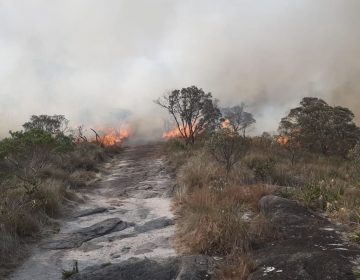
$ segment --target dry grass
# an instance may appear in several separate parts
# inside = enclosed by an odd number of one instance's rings
[[[31,181],[24,180],[22,177],[14,174],[21,174],[22,170],[12,170],[8,168],[8,173],[0,179],[0,278],[4,277],[26,254],[26,244],[30,241],[37,240],[41,235],[44,229],[54,225],[52,219],[60,216],[66,202],[70,200],[77,200],[74,190],[87,185],[93,181],[96,175],[97,167],[98,163],[103,161],[111,154],[119,149],[112,149],[107,152],[96,145],[89,143],[83,143],[76,146],[74,150],[61,156],[55,154],[51,156],[44,166],[30,177]]]
[[[192,191],[185,199],[184,198],[178,210],[178,229],[177,233],[179,248],[180,250],[191,253],[202,253],[212,255],[228,255],[248,252],[251,247],[251,243],[255,236],[260,236],[265,235],[267,228],[270,228],[266,220],[257,218],[258,202],[261,197],[272,192],[273,188],[266,186],[258,186],[228,187],[220,191],[210,189],[206,187]],[[247,219],[247,215],[254,216],[251,220]]]
[[[287,150],[273,142],[255,138],[247,155],[233,168],[229,174],[225,174],[224,168],[216,163],[201,145],[189,148],[173,143],[167,148],[170,159],[177,168],[177,177],[178,189],[174,204],[177,217],[178,226],[176,243],[179,251],[186,253],[199,253],[224,256],[225,262],[218,272],[218,279],[246,279],[252,268],[252,264],[246,257],[253,246],[259,246],[264,242],[278,238],[276,228],[263,216],[259,213],[258,204],[261,197],[274,191],[295,199],[316,210],[326,211],[331,218],[349,225],[356,240],[360,240],[360,176],[350,161],[343,158],[305,153],[297,155],[295,164],[292,164],[291,156]]]
[[[275,187],[261,183],[249,185],[243,183],[252,181],[247,176],[248,168],[243,164],[238,165],[229,175],[217,164],[205,150],[192,148],[190,157],[188,151],[181,150],[177,152],[172,152],[171,158],[179,162],[178,157],[187,156],[186,160],[177,170],[178,189],[174,202],[177,219],[177,229],[175,243],[177,250],[183,253],[215,255],[224,257],[224,262],[217,272],[217,279],[245,279],[255,267],[247,255],[251,250],[252,246],[261,242],[273,239],[275,231],[273,227],[259,212],[258,203],[261,197],[274,191]]]
[[[231,259],[231,261],[226,261],[224,264],[220,265],[220,266],[216,272],[216,278],[220,280],[246,280],[255,267],[255,265],[248,256],[244,255],[240,255]]]

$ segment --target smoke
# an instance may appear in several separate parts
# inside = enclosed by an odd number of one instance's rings
[[[256,132],[276,130],[279,121],[292,106],[296,106],[303,96],[320,96],[331,104],[347,106],[355,113],[360,122],[360,61],[358,57],[360,49],[360,2],[356,0],[305,0],[299,1],[277,0],[258,1],[248,0],[229,0],[225,1],[205,0],[192,1],[158,0],[102,0],[60,0],[56,1],[36,0],[0,0],[0,135],[4,137],[9,129],[17,129],[33,114],[65,114],[74,126],[81,124],[88,126],[115,125],[126,122],[134,126],[139,137],[155,138],[161,136],[166,115],[152,101],[172,89],[195,85],[213,93],[224,106],[246,103],[257,119]]]

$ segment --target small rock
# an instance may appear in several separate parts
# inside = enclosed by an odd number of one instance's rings
[[[142,233],[157,229],[165,228],[166,227],[174,224],[174,222],[173,220],[166,217],[162,217],[160,218],[159,218],[149,221],[142,225],[138,225],[134,227],[135,231]]]

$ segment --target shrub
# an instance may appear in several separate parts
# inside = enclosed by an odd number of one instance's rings
[[[235,164],[239,162],[241,158],[245,155],[248,149],[248,142],[245,138],[241,137],[227,129],[221,129],[221,130],[213,134],[207,144],[207,147],[210,153],[214,158],[218,162],[223,165],[227,173],[228,174]]]
[[[258,157],[251,159],[248,163],[248,167],[253,170],[256,179],[263,182],[272,182],[272,178],[274,173],[275,173],[275,163],[276,165],[275,159],[270,157],[266,158],[256,158]]]
[[[327,182],[323,180],[319,182],[310,182],[300,189],[297,196],[300,200],[304,202],[306,206],[317,209],[325,210],[331,207],[336,207],[337,202],[343,194],[345,190],[341,186],[334,184],[334,181]]]

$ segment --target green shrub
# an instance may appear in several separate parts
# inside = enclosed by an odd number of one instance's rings
[[[298,193],[297,197],[302,201],[309,207],[324,210],[328,209],[329,210],[333,210],[327,208],[335,208],[337,203],[340,199],[344,193],[344,188],[338,185],[334,184],[335,183],[330,181],[328,182],[323,180],[319,182],[311,182],[305,185]]]
[[[41,130],[37,129],[33,129],[25,132],[21,131],[14,132],[10,132],[10,137],[3,139],[0,143],[0,157],[4,158],[8,156],[16,157],[16,159],[20,158],[24,158],[29,156],[35,151],[60,152],[64,152],[72,150],[73,147],[72,138],[68,136],[62,134],[58,135],[53,135],[48,132]]]
[[[248,167],[252,170],[253,170],[255,177],[258,181],[267,182],[272,182],[273,180],[273,175],[275,172],[275,166],[276,162],[274,158],[269,157],[267,158],[255,158],[251,159],[248,163]]]

